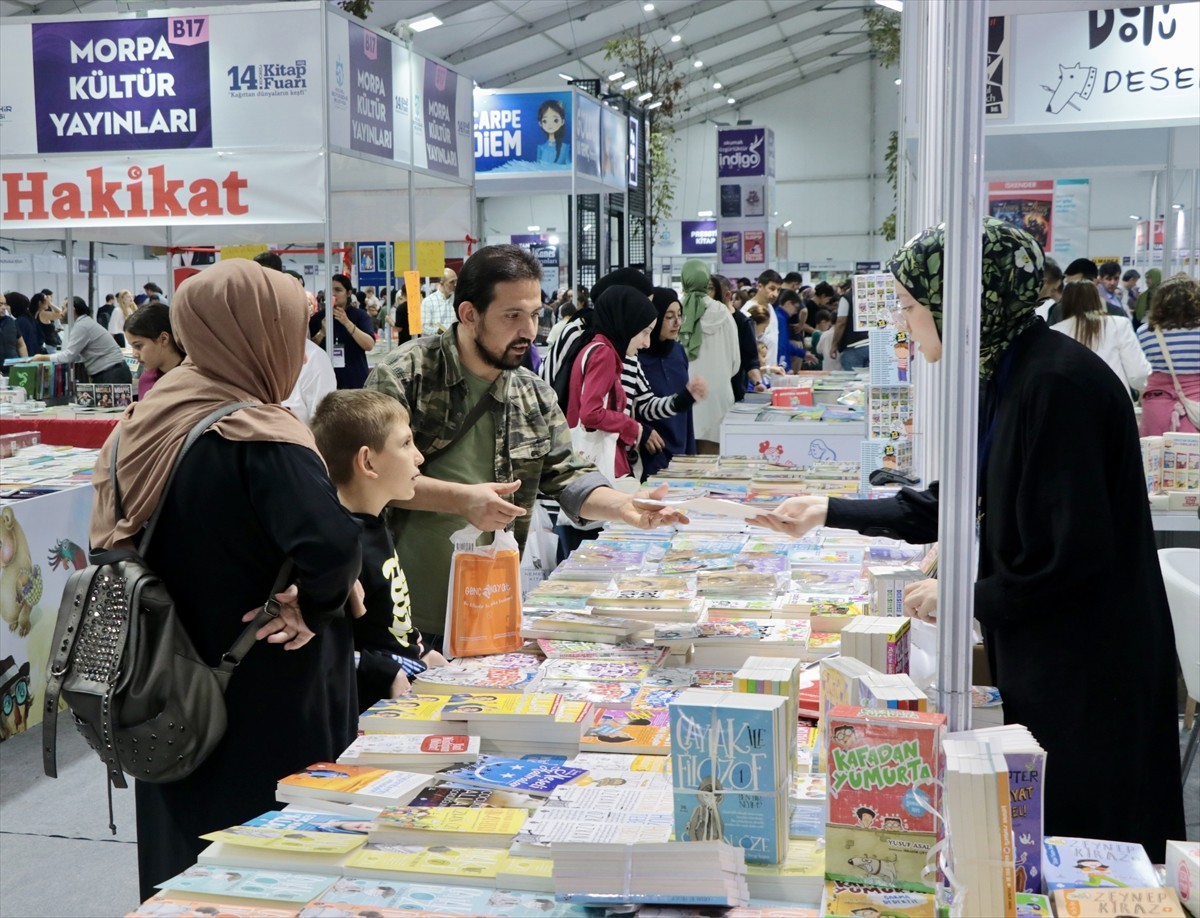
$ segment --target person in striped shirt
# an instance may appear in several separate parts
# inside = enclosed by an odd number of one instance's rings
[[[1186,398],[1193,400],[1200,399],[1200,282],[1181,273],[1159,284],[1150,303],[1145,322],[1138,331],[1138,339],[1153,369],[1142,396],[1141,436],[1158,436],[1166,432],[1197,432],[1197,426],[1189,417],[1178,396],[1176,384]],[[1172,365],[1166,364],[1168,355]]]

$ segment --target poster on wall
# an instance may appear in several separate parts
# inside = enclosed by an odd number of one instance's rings
[[[361,242],[356,245],[356,284],[358,288],[373,287],[377,290],[381,290],[390,283],[388,245],[384,242]]]
[[[1078,125],[1102,125],[1106,129],[1139,128],[1151,124],[1194,124],[1200,103],[1200,3],[1172,3],[1163,5],[1019,15],[1011,18],[1015,53],[1009,78],[1012,89],[1013,125],[1068,129]]]
[[[711,255],[717,252],[718,228],[716,220],[702,220],[690,221],[681,221],[681,253],[685,255]]]
[[[1009,112],[1008,76],[1010,68],[1010,47],[1008,26],[1009,21],[1006,17],[994,16],[988,19],[988,41],[985,98],[985,114],[988,119],[1007,119]]]
[[[626,169],[626,153],[628,148],[626,116],[612,108],[601,107],[601,178],[604,183],[622,192],[627,188]]]
[[[321,103],[316,72],[321,55],[319,9],[292,12],[236,9],[192,15],[140,15],[76,20],[34,22],[6,17],[0,24],[0,125],[0,155],[94,153],[132,151],[275,147],[285,131],[292,146],[321,145]],[[284,15],[292,36],[286,53],[274,50]]]
[[[533,243],[528,246],[531,252],[540,262],[542,269],[542,276],[541,285],[543,296],[547,300],[557,296],[560,283],[560,263],[559,246],[546,243]]]
[[[1087,179],[1030,180],[989,182],[989,215],[1020,227],[1030,233],[1046,253],[1064,264],[1079,257],[1086,257],[1090,203],[1090,185]]]
[[[770,128],[756,127],[720,128],[718,135],[718,227],[720,242],[719,260],[723,268],[744,270],[748,273],[755,272],[773,259],[768,245],[772,238],[769,216],[772,208],[770,199],[774,186],[774,136]]]
[[[496,93],[476,91],[474,95],[474,157],[476,175],[570,171],[572,163],[572,92],[514,92]]]

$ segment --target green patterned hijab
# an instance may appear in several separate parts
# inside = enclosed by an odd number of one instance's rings
[[[681,280],[685,296],[682,305],[682,321],[679,339],[687,354],[689,362],[694,361],[698,355],[702,341],[701,320],[707,308],[706,304],[707,292],[710,276],[703,262],[692,258],[684,264],[681,273]]]
[[[1035,308],[1043,278],[1044,253],[1037,242],[1026,232],[1011,224],[990,217],[983,220],[981,325],[980,334],[980,378],[985,381],[993,376],[1005,351],[1016,338],[1036,321]],[[894,255],[888,268],[899,283],[932,312],[939,335],[942,331],[945,225],[941,224],[917,235]]]

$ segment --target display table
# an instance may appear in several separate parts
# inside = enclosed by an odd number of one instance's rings
[[[0,435],[28,431],[38,431],[43,444],[97,448],[101,447],[121,417],[123,412],[100,413],[92,412],[80,412],[70,408],[51,408],[37,414],[0,416]]]
[[[1181,547],[1200,548],[1200,516],[1194,508],[1185,510],[1152,510],[1151,513],[1157,546],[1159,549]]]
[[[859,461],[861,441],[866,437],[865,421],[838,422],[816,421],[756,421],[747,415],[734,413],[726,416],[722,423],[720,434],[720,450],[722,456],[755,456],[779,463],[801,466],[810,465],[819,460]]]

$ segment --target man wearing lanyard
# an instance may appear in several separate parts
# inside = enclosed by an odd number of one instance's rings
[[[369,370],[365,353],[374,349],[375,341],[371,319],[364,310],[349,304],[350,280],[345,274],[333,275],[333,297],[334,343],[331,359],[339,389],[362,388]],[[315,344],[325,348],[329,324],[325,310],[321,309],[311,318],[309,324],[309,334]]]

